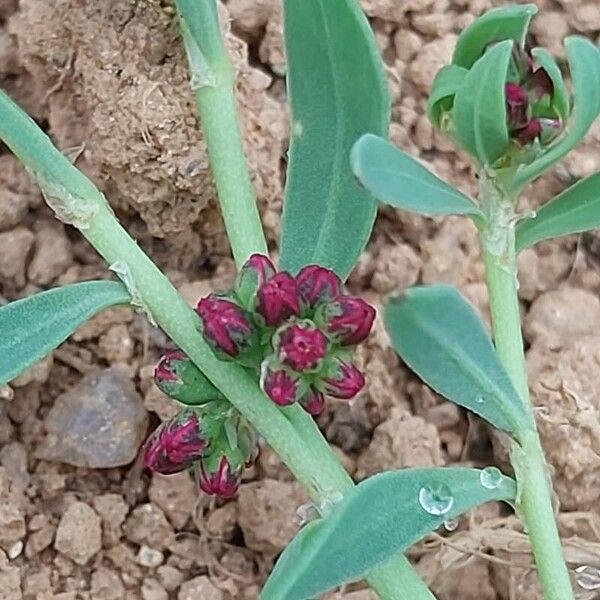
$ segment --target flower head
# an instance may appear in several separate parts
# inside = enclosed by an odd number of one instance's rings
[[[328,352],[328,341],[326,335],[312,323],[308,322],[291,324],[277,334],[276,351],[281,362],[296,372],[302,372],[316,369]]]
[[[297,285],[295,280],[288,272],[280,272],[262,284],[258,289],[256,310],[263,318],[266,325],[270,327],[277,327],[293,316],[298,316],[300,313],[300,298]]]
[[[207,343],[223,358],[237,358],[244,352],[250,349],[256,338],[256,331],[250,314],[230,299],[213,294],[200,300],[196,309],[202,320],[203,326],[203,336]]]
[[[172,398],[184,404],[193,405],[203,404],[210,401],[223,398],[223,396],[195,365],[188,356],[179,349],[167,351],[161,358],[154,370],[154,381],[159,389]]]
[[[348,296],[340,296],[324,306],[321,312],[321,317],[324,322],[324,329],[343,346],[355,345],[364,341],[368,336],[372,328],[376,314],[375,308],[360,298]]]
[[[143,447],[143,458],[145,466],[151,470],[163,474],[171,474],[187,469],[204,454],[209,445],[209,440],[202,434],[200,418],[196,412],[186,409],[168,421],[162,423],[150,436]]]
[[[506,83],[505,90],[507,110],[507,120],[510,129],[517,129],[526,125],[528,121],[529,98],[525,90],[520,86],[514,83]]]
[[[325,407],[325,395],[312,387],[301,397],[299,401],[302,407],[311,415],[316,416],[322,413]]]
[[[241,268],[236,280],[235,291],[242,304],[251,310],[257,292],[260,286],[270,279],[275,275],[276,270],[273,264],[267,256],[259,254],[253,254]]]
[[[212,455],[200,462],[198,473],[198,483],[202,491],[209,495],[215,495],[221,498],[231,498],[237,493],[240,484],[243,471],[243,466],[233,465],[225,454],[220,454],[214,458]]]
[[[281,367],[271,366],[266,362],[262,368],[260,384],[261,388],[268,397],[279,406],[289,406],[298,400],[301,395],[300,388],[299,375]]]
[[[334,397],[342,399],[350,399],[354,397],[361,391],[365,384],[365,379],[363,374],[351,363],[338,358],[332,373],[323,379],[324,389],[325,393]]]
[[[340,294],[342,285],[340,278],[334,271],[318,265],[308,265],[299,272],[296,278],[297,286],[303,302],[311,308],[315,307],[319,304],[328,301]]]

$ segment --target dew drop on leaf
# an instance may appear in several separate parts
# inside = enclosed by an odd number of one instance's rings
[[[444,527],[446,531],[451,532],[455,531],[457,529],[458,525],[458,520],[454,519],[450,520],[448,520],[444,522]]]
[[[475,398],[475,402],[479,404],[482,404],[484,402],[484,398],[482,396],[478,396]]]
[[[577,583],[580,587],[586,590],[600,590],[600,569],[587,565],[581,565],[575,569]]]
[[[498,488],[502,484],[503,476],[500,470],[495,467],[491,466],[483,469],[480,474],[480,482],[483,487],[490,490]]]
[[[450,489],[445,483],[432,483],[421,488],[419,492],[419,502],[422,508],[431,515],[439,516],[447,514],[451,509],[454,503],[454,498]]]

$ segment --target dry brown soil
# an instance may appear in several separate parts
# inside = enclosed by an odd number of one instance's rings
[[[151,383],[152,366],[168,341],[137,315],[118,309],[96,318],[49,358],[0,392],[0,600],[56,600],[95,599],[255,600],[274,559],[298,528],[296,510],[306,498],[268,447],[248,475],[237,500],[218,503],[199,496],[186,473],[169,479],[142,472],[133,455],[146,431],[175,408]],[[191,302],[214,287],[227,287],[234,272],[197,121],[170,0],[0,0],[0,83],[104,191],[123,222]],[[543,243],[521,255],[521,295],[533,397],[558,496],[559,518],[570,566],[600,565],[600,306],[600,238],[593,234]],[[507,468],[505,445],[488,427],[426,389],[394,356],[380,324],[360,356],[369,377],[367,392],[351,405],[332,404],[318,422],[357,480],[384,469],[415,466],[498,463]],[[475,192],[469,165],[448,141],[433,132],[424,114],[427,91],[438,68],[448,61],[458,31],[484,10],[503,2],[493,0],[362,0],[386,60],[393,97],[393,140],[464,190]],[[237,89],[248,156],[269,241],[277,240],[288,133],[279,0],[230,0],[225,4],[232,20],[228,41],[239,73]],[[372,239],[349,283],[377,304],[391,290],[416,283],[450,282],[457,285],[487,316],[488,307],[475,231],[460,218],[428,219],[382,208]],[[456,531],[430,537],[410,554],[441,600],[531,600],[540,598],[522,525],[499,506],[489,505],[460,520]],[[0,303],[50,287],[108,275],[103,264],[78,234],[55,220],[27,175],[5,148],[0,148]],[[81,389],[62,397],[83,378],[111,367],[125,374],[124,391],[130,405],[128,427],[113,431],[119,465],[99,470],[80,447],[56,448],[66,437],[60,415],[88,399]],[[532,41],[563,57],[562,36],[575,32],[597,39],[600,32],[600,8],[595,0],[536,0],[543,13],[534,21]],[[524,205],[532,209],[579,178],[600,169],[600,121],[584,144],[525,194]],[[367,600],[372,594],[355,586],[329,597]],[[582,600],[595,597],[579,589]]]

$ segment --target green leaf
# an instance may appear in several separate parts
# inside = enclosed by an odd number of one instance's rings
[[[573,88],[574,104],[565,134],[557,139],[540,157],[530,164],[517,172],[510,185],[512,191],[518,191],[562,158],[573,148],[580,143],[597,117],[600,113],[600,49],[584,37],[572,36],[565,41]]]
[[[541,208],[534,217],[530,217],[520,222],[516,229],[516,240],[517,252],[535,244],[540,241],[589,230],[600,227],[600,172],[580,181],[563,192]]]
[[[295,273],[306,264],[317,263],[333,269],[344,279],[353,268],[370,235],[375,217],[377,204],[354,179],[350,167],[350,150],[358,138],[365,133],[388,134],[390,103],[385,73],[374,38],[367,21],[355,0],[284,0],[285,43],[288,62],[288,85],[292,116],[292,137],[283,214],[280,267]]]
[[[0,330],[2,334],[0,341],[0,385],[4,385],[53,350],[87,320],[105,308],[119,304],[129,304],[131,298],[124,286],[120,283],[107,281],[91,281],[48,290],[8,304],[0,308]]]
[[[403,296],[390,300],[384,311],[384,322],[394,348],[405,363],[436,391],[453,402],[476,413],[498,428],[509,433],[518,439],[528,423],[527,412],[501,363],[486,329],[475,309],[452,286],[438,285],[430,287],[417,287],[409,289]]]
[[[356,143],[351,153],[351,163],[355,174],[363,185],[378,199],[395,207],[429,215],[458,214],[472,215],[483,222],[484,214],[471,199],[437,177],[417,161],[394,146],[391,142],[368,133]]]
[[[524,4],[522,5],[503,7],[491,10],[475,20],[469,27],[462,32],[458,39],[453,56],[452,63],[468,69],[482,56],[489,44],[504,40],[512,40],[519,45],[523,46],[531,18],[537,11],[536,4]]]
[[[476,469],[456,468],[430,468],[426,469],[409,469],[375,475],[353,488],[328,516],[304,527],[281,555],[260,596],[261,600],[306,600],[346,582],[361,579],[373,568],[390,558],[394,553],[406,549],[429,533],[442,525],[444,521],[455,518],[468,510],[485,502],[496,500],[513,501],[517,485],[509,478],[500,475],[493,490],[481,484],[482,472]],[[425,490],[435,488],[451,495],[451,505],[446,513],[435,515],[424,509],[420,500]]]
[[[505,84],[513,43],[510,39],[492,46],[470,69],[454,99],[453,118],[454,134],[458,142],[484,165],[491,165],[505,153],[509,146],[509,135],[506,121]]]
[[[552,56],[544,48],[534,48],[531,53],[537,62],[546,72],[552,81],[553,87],[552,104],[563,124],[567,121],[570,111],[570,101],[569,96],[562,74],[558,65]]]
[[[427,109],[427,113],[430,120],[436,127],[441,128],[442,124],[443,115],[452,109],[454,97],[463,82],[468,70],[456,65],[451,64],[443,67],[436,75],[428,101]]]

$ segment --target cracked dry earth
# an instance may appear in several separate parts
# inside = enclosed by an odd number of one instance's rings
[[[275,558],[300,527],[296,511],[307,499],[274,454],[265,447],[234,501],[215,502],[199,496],[187,473],[167,478],[143,472],[135,455],[149,429],[176,409],[152,384],[152,368],[168,341],[140,316],[119,307],[96,317],[46,359],[0,391],[0,600],[29,600],[255,600]],[[234,273],[196,117],[171,2],[162,0],[0,0],[0,85],[27,110],[102,188],[121,219],[191,303],[212,289],[229,287]],[[600,330],[600,237],[591,234],[544,243],[522,254],[520,292],[534,401],[558,496],[559,519],[570,566],[600,565]],[[380,323],[359,356],[368,376],[367,390],[353,405],[331,404],[318,421],[348,469],[359,480],[384,469],[414,466],[497,463],[507,468],[503,445],[484,424],[425,388],[394,356]],[[424,114],[427,91],[438,68],[448,61],[458,31],[483,11],[502,2],[483,0],[362,0],[387,64],[393,99],[392,139],[463,190],[475,192],[468,162],[432,129]],[[269,241],[277,240],[288,135],[280,9],[278,0],[228,0],[223,7],[232,24],[226,39],[238,71],[237,91],[246,147]],[[429,219],[382,208],[373,237],[348,285],[378,305],[389,291],[416,283],[453,282],[488,317],[487,301],[474,227],[459,218]],[[496,505],[486,505],[459,521],[457,530],[432,536],[411,550],[411,558],[441,600],[534,600],[540,597],[525,535],[519,523]],[[6,149],[0,146],[0,303],[50,287],[108,275],[104,266],[82,239],[51,216],[34,184]],[[536,0],[541,12],[533,24],[533,42],[564,58],[561,39],[572,32],[599,39],[600,7],[594,0]],[[585,143],[545,178],[527,190],[525,202],[532,209],[579,178],[600,169],[600,126],[598,122]],[[357,584],[327,597],[368,600],[375,597]],[[82,413],[92,419],[99,434],[91,441],[72,419]],[[581,600],[595,597],[580,589]]]

